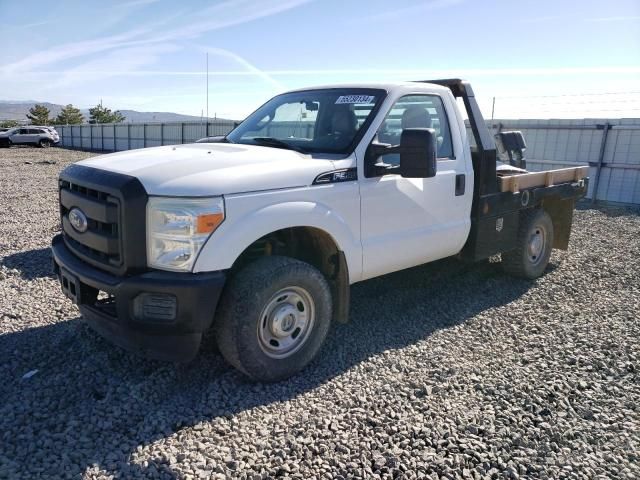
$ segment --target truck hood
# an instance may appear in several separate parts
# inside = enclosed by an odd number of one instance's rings
[[[149,148],[103,155],[79,162],[82,165],[133,176],[140,180],[149,195],[186,196],[208,196],[277,189],[310,185],[318,174],[335,169],[332,160],[321,158],[317,158],[290,150],[258,146],[220,143],[214,144],[203,143]]]

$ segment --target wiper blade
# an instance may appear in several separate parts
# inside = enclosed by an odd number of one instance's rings
[[[293,150],[303,154],[308,153],[305,149],[288,143],[279,139],[271,137],[255,137],[251,139],[256,143],[277,148],[280,148]]]

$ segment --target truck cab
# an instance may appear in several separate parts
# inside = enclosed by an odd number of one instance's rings
[[[103,155],[66,167],[59,179],[62,233],[53,238],[54,267],[66,295],[77,303],[85,319],[95,330],[123,347],[159,359],[185,361],[195,357],[205,332],[210,328],[226,361],[254,380],[275,381],[294,375],[317,355],[333,321],[348,321],[350,284],[450,256],[476,261],[501,253],[507,272],[532,279],[544,273],[552,248],[567,248],[575,200],[586,193],[586,172],[573,169],[541,178],[518,168],[497,170],[496,144],[486,128],[469,83],[455,80],[366,85],[337,85],[291,91],[270,99],[226,136],[195,144],[160,147]],[[473,150],[456,97],[464,103],[475,142]]]

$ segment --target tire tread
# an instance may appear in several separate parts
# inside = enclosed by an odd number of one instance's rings
[[[247,325],[240,320],[256,315],[254,302],[260,294],[273,283],[273,279],[286,275],[299,275],[315,280],[329,304],[324,306],[331,312],[331,295],[328,283],[322,274],[311,265],[293,258],[281,256],[267,256],[257,260],[233,275],[225,288],[220,306],[219,314],[215,324],[214,331],[219,350],[228,363],[253,380],[261,380],[272,381],[282,379],[276,375],[270,376],[266,371],[264,375],[259,376],[254,373],[245,365],[246,361],[244,357],[247,353],[240,350],[240,338],[246,331]],[[324,338],[326,331],[320,333]],[[316,310],[319,315],[318,306]]]
[[[523,278],[533,279],[540,275],[532,275],[532,272],[528,270],[526,262],[524,261],[527,245],[527,235],[532,224],[540,217],[545,217],[549,220],[550,228],[549,232],[550,236],[549,241],[553,242],[553,226],[547,213],[541,209],[534,208],[522,212],[520,220],[516,243],[517,247],[513,250],[502,253],[502,267],[505,272],[511,275]],[[545,269],[548,262],[548,258],[545,264]]]

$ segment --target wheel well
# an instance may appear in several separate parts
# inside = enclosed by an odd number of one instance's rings
[[[329,278],[335,274],[335,257],[338,252],[338,248],[332,237],[322,230],[312,227],[292,227],[270,233],[257,240],[247,247],[234,263],[232,270],[240,269],[249,263],[262,256],[279,255],[295,258],[311,264]]]
[[[234,263],[231,269],[232,274],[250,263],[263,256],[276,255],[291,257],[309,263],[319,270],[328,280],[332,289],[334,317],[341,322],[345,322],[348,316],[349,302],[349,274],[344,254],[339,248],[332,236],[320,229],[313,227],[291,227],[272,232],[255,241],[244,250]]]

